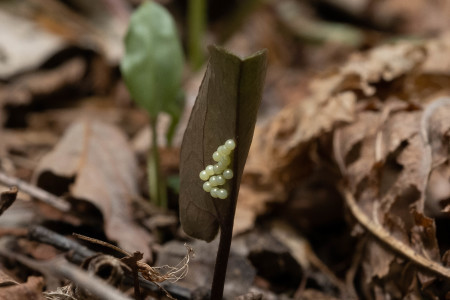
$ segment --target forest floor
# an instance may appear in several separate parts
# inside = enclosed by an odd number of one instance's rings
[[[450,31],[450,6],[447,1],[334,1],[283,0],[277,1],[226,1],[209,1],[204,45],[217,44],[243,57],[262,49],[268,49],[268,69],[254,136],[242,179],[237,205],[224,299],[450,299]],[[170,118],[163,114],[157,125],[161,168],[167,184],[168,209],[158,207],[148,200],[147,153],[152,146],[148,115],[132,101],[118,68],[124,52],[123,38],[131,15],[140,0],[86,1],[30,0],[0,2],[0,289],[0,299],[202,299],[207,298],[213,276],[218,240],[208,243],[190,238],[180,227],[178,202],[181,141],[205,71],[208,53],[205,45],[203,66],[196,71],[187,61],[184,72],[185,108],[171,147],[164,138]],[[185,50],[188,42],[187,1],[160,1],[175,18]],[[135,295],[136,250],[142,253],[141,296]],[[106,246],[99,241],[118,246],[122,251]]]

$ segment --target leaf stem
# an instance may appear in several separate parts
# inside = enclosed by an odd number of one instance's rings
[[[223,294],[225,281],[232,239],[233,226],[239,190],[238,177],[236,174],[232,181],[231,191],[229,199],[232,203],[228,206],[228,210],[222,216],[220,211],[216,209],[220,226],[220,237],[213,278],[211,290],[211,299],[223,299]],[[233,170],[237,170],[239,160],[235,159],[232,162],[233,166]],[[235,151],[236,155],[238,152],[237,147]]]
[[[216,260],[211,291],[211,299],[222,299],[228,263],[231,245],[232,235],[232,231],[225,228],[222,228],[220,232],[220,238],[218,250]]]
[[[156,127],[157,121],[157,117],[151,119],[150,123],[151,127],[152,140],[152,144],[149,150],[148,157],[148,172],[149,192],[150,198],[153,203],[159,207],[167,208],[167,196],[165,187],[165,183],[162,178],[160,171],[160,160],[157,139],[157,131]]]
[[[188,28],[189,32],[189,57],[190,63],[193,69],[196,70],[200,68],[203,62],[202,43],[202,38],[205,30],[206,18],[206,0],[189,0],[188,15],[189,13],[188,20],[189,24]]]

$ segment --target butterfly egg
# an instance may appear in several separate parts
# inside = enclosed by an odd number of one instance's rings
[[[228,197],[228,193],[226,189],[220,189],[214,193],[216,194],[218,198],[222,199],[226,199]]]
[[[227,180],[234,178],[233,177],[233,171],[231,169],[227,169],[223,171],[222,176]]]
[[[212,157],[214,161],[219,162],[221,160],[222,156],[218,151],[215,151],[212,156]]]
[[[199,175],[200,179],[204,181],[208,180],[210,176],[207,172],[208,171],[202,170],[204,171],[201,171]]]
[[[206,173],[210,176],[214,175],[215,171],[214,173],[214,169],[213,165],[208,165],[205,169]]]
[[[218,192],[221,191],[217,188],[215,187],[211,189],[210,193],[213,198],[218,198]]]
[[[226,179],[221,175],[217,175],[219,176],[216,176],[216,180],[219,186],[220,185],[224,185],[226,183]]]
[[[220,184],[218,182],[217,176],[213,176],[209,179],[209,183],[210,183],[212,187],[214,187]]]
[[[222,145],[218,147],[217,152],[223,156],[227,156],[230,155],[231,151],[231,150],[227,148],[223,145]]]
[[[231,160],[229,156],[223,156],[220,161],[219,163],[222,163],[224,167],[224,169],[230,164]]]
[[[204,182],[203,186],[203,190],[206,192],[210,192],[212,188],[212,186],[210,182],[209,181],[205,181],[207,182]]]
[[[230,150],[230,151],[235,149],[236,145],[235,141],[232,139],[230,139],[226,141],[224,145],[226,148]]]
[[[222,163],[224,162],[220,161],[213,166],[214,170],[214,173],[218,175],[222,173],[225,170],[226,166]]]

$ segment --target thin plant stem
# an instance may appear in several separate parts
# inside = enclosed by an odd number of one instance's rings
[[[189,32],[188,36],[189,58],[191,66],[195,70],[199,69],[203,63],[202,40],[205,31],[206,23],[206,0],[189,0],[188,15],[188,20],[189,24],[188,28]]]
[[[211,290],[211,299],[222,299],[228,263],[231,245],[235,214],[239,189],[239,185],[236,177],[232,182],[230,197],[231,204],[225,214],[220,215],[218,210],[218,216],[220,228],[220,237],[213,278]],[[232,161],[234,171],[238,169],[238,161],[236,159]],[[239,150],[235,149],[236,153]]]
[[[152,145],[149,150],[148,157],[148,172],[149,188],[149,192],[150,198],[153,203],[159,207],[167,208],[167,196],[165,187],[165,183],[162,178],[160,171],[160,160],[157,139],[158,141],[156,125],[157,123],[157,118],[152,118],[151,122],[152,136]]]

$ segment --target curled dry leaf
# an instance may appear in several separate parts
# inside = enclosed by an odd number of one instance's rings
[[[70,183],[69,190],[70,196],[76,200],[88,201],[97,207],[103,215],[105,231],[108,238],[118,241],[120,247],[124,249],[139,250],[148,255],[151,238],[148,233],[136,225],[133,221],[131,206],[132,199],[138,195],[137,178],[137,163],[124,134],[116,127],[94,121],[79,121],[68,128],[63,137],[54,149],[41,160],[36,170],[35,179],[39,186],[49,189],[55,188],[54,183],[61,183],[57,188],[61,189],[62,183]]]

